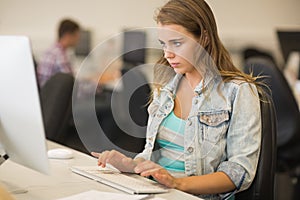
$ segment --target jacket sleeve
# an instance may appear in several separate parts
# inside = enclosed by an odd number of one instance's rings
[[[217,171],[221,171],[227,174],[236,186],[238,192],[247,189],[251,184],[255,176],[258,162],[261,142],[261,122],[260,101],[258,95],[257,90],[255,85],[244,82],[237,87],[232,104],[232,113],[227,135],[227,160],[221,163],[218,167]]]

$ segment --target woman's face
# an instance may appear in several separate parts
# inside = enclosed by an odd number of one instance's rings
[[[176,73],[182,74],[191,73],[198,73],[194,65],[194,58],[195,52],[199,44],[196,39],[194,35],[187,31],[184,27],[180,25],[172,24],[166,25],[158,24],[159,29],[158,30],[158,39],[162,46],[164,53],[165,58]]]

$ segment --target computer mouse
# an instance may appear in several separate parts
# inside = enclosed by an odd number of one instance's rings
[[[57,149],[52,149],[48,150],[48,158],[59,159],[69,159],[73,158],[73,154],[72,150],[61,148],[55,148]]]

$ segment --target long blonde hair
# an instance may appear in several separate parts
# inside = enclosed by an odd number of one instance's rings
[[[183,26],[187,31],[191,33],[197,38],[200,45],[206,43],[204,48],[206,52],[212,60],[224,82],[227,82],[234,79],[240,79],[250,83],[257,85],[256,78],[242,72],[235,67],[229,54],[219,38],[215,19],[212,11],[207,3],[203,0],[169,0],[163,7],[158,10],[158,13],[155,18],[156,22],[163,25],[167,25],[174,24]],[[157,83],[153,86],[158,89],[166,84],[175,74],[174,69],[164,66],[170,66],[162,54],[162,56],[157,62],[154,68],[154,82]]]

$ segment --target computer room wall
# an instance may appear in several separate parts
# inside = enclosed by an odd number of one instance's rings
[[[92,46],[95,46],[115,34],[120,32],[123,28],[134,27],[153,27],[155,24],[153,17],[154,10],[164,4],[167,0],[79,0],[75,1],[69,0],[55,0],[51,1],[41,0],[0,0],[0,34],[24,34],[29,36],[32,41],[34,53],[38,61],[43,51],[52,44],[56,37],[56,29],[58,21],[64,17],[70,17],[78,21],[83,27],[92,31]],[[300,4],[300,0],[254,0],[250,1],[230,0],[207,0],[214,11],[219,29],[220,36],[232,54],[237,65],[240,65],[240,50],[247,45],[252,45],[263,48],[272,50],[278,59],[281,59],[277,39],[275,32],[276,28],[300,28],[300,16],[299,12]]]

